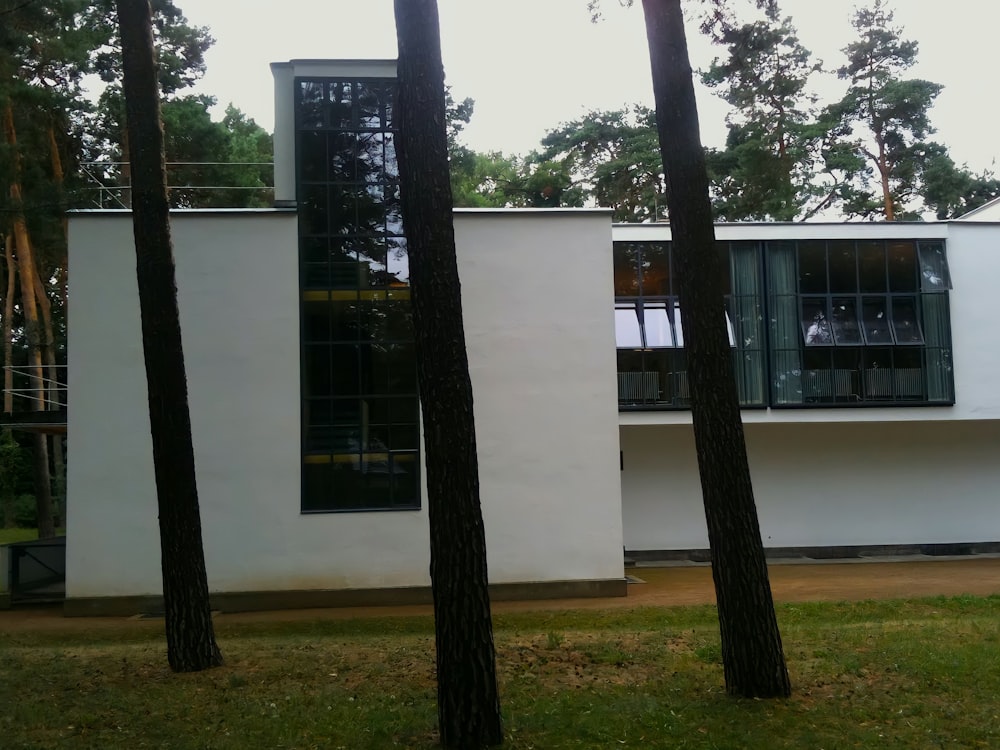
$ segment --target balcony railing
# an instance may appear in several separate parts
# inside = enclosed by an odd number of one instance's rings
[[[32,366],[4,366],[3,370],[11,373],[13,385],[5,394],[10,393],[12,404],[12,412],[0,414],[0,426],[47,432],[65,433],[67,402],[66,365],[43,366],[39,375],[39,368]]]

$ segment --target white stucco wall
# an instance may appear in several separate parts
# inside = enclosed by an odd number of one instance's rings
[[[609,214],[604,211],[459,211],[455,217],[466,334],[473,383],[482,493],[492,580],[534,580],[539,564],[552,579],[621,577],[622,550],[614,336],[612,315],[613,294]]]
[[[1000,541],[1000,506],[996,494],[1000,481],[1000,423],[989,421],[864,424],[797,424],[747,425],[747,446],[764,545],[774,547],[958,543]],[[621,427],[624,536],[628,550],[706,549],[708,544],[691,427],[686,425]]]
[[[482,488],[492,582],[621,578],[622,544],[617,449],[613,332],[607,311],[611,300],[610,227],[605,212],[567,214],[544,226],[529,212],[518,218],[497,214],[462,215],[457,221],[476,412]],[[299,321],[295,214],[270,212],[189,212],[173,214],[172,223],[209,585],[214,592],[414,586],[429,583],[426,497],[421,511],[300,514]],[[74,597],[154,594],[160,591],[158,535],[130,215],[109,212],[72,216],[70,230],[73,311],[70,332],[67,596]],[[556,281],[568,294],[551,294]]]

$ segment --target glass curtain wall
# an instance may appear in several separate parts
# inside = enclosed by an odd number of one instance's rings
[[[771,354],[771,393],[772,405],[890,403],[953,403],[948,299],[948,270],[943,243],[883,240],[805,241],[767,243]]]
[[[300,79],[296,81],[296,145],[301,303],[303,460],[302,503],[303,512],[406,509],[420,507],[418,405],[406,242],[401,221],[392,111],[396,83],[392,80]]]
[[[685,408],[691,405],[675,269],[670,243],[616,242],[613,249],[615,289],[615,320],[618,367],[619,408]],[[760,278],[760,252],[757,243],[722,243],[717,246],[725,268],[726,320],[733,352],[740,402],[746,406],[764,405],[765,401],[764,374],[764,332]]]

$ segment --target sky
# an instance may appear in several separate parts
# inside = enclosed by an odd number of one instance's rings
[[[641,7],[622,8],[617,0],[602,0],[604,20],[592,24],[584,0],[439,0],[443,56],[446,78],[456,98],[473,97],[476,109],[464,141],[476,150],[523,154],[537,147],[545,132],[595,109],[616,109],[634,103],[652,104],[648,56]],[[192,24],[209,27],[216,43],[206,57],[208,71],[196,91],[216,96],[221,107],[231,102],[269,130],[273,128],[273,92],[269,63],[304,58],[396,58],[396,44],[391,0],[176,0]],[[895,20],[907,37],[920,43],[918,63],[909,74],[945,85],[931,114],[937,140],[948,146],[955,161],[977,171],[993,168],[1000,155],[994,112],[997,30],[1000,26],[1000,4],[987,0],[950,0],[945,6],[925,0],[895,0]],[[851,0],[780,0],[783,14],[791,16],[803,45],[831,70],[843,63],[840,50],[854,39],[850,19],[856,3]],[[703,142],[707,145],[723,145],[728,104],[701,86],[698,97]],[[706,68],[721,51],[700,37],[693,22],[687,25],[694,69]],[[815,89],[824,101],[836,100],[844,85],[831,74],[816,78]]]

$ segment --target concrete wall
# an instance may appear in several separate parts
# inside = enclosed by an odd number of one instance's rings
[[[607,212],[545,211],[470,211],[457,213],[456,227],[466,333],[476,404],[477,436],[491,578],[498,580],[536,579],[540,561],[546,574],[558,578],[604,578],[622,575],[621,516],[617,434],[616,367],[612,310],[613,296],[610,226]]]
[[[1000,541],[1000,505],[996,500],[996,489],[1000,484],[1000,423],[991,421],[867,424],[824,424],[746,425],[747,444],[763,541],[769,547],[938,544]],[[627,550],[706,549],[708,544],[691,427],[686,425],[621,427],[624,468],[622,477],[624,536]]]
[[[551,223],[528,214],[465,214],[457,220],[478,433],[483,498],[492,582],[552,581],[621,578],[622,544],[617,454],[614,345],[611,316],[610,226],[605,212],[551,215]],[[275,212],[191,212],[174,214],[172,222],[209,584],[214,592],[425,586],[429,581],[426,497],[421,511],[301,515],[300,510],[299,327],[295,215]],[[160,591],[158,534],[130,217],[126,212],[75,215],[70,222],[73,310],[70,331],[70,375],[67,592],[69,598],[154,594]]]

